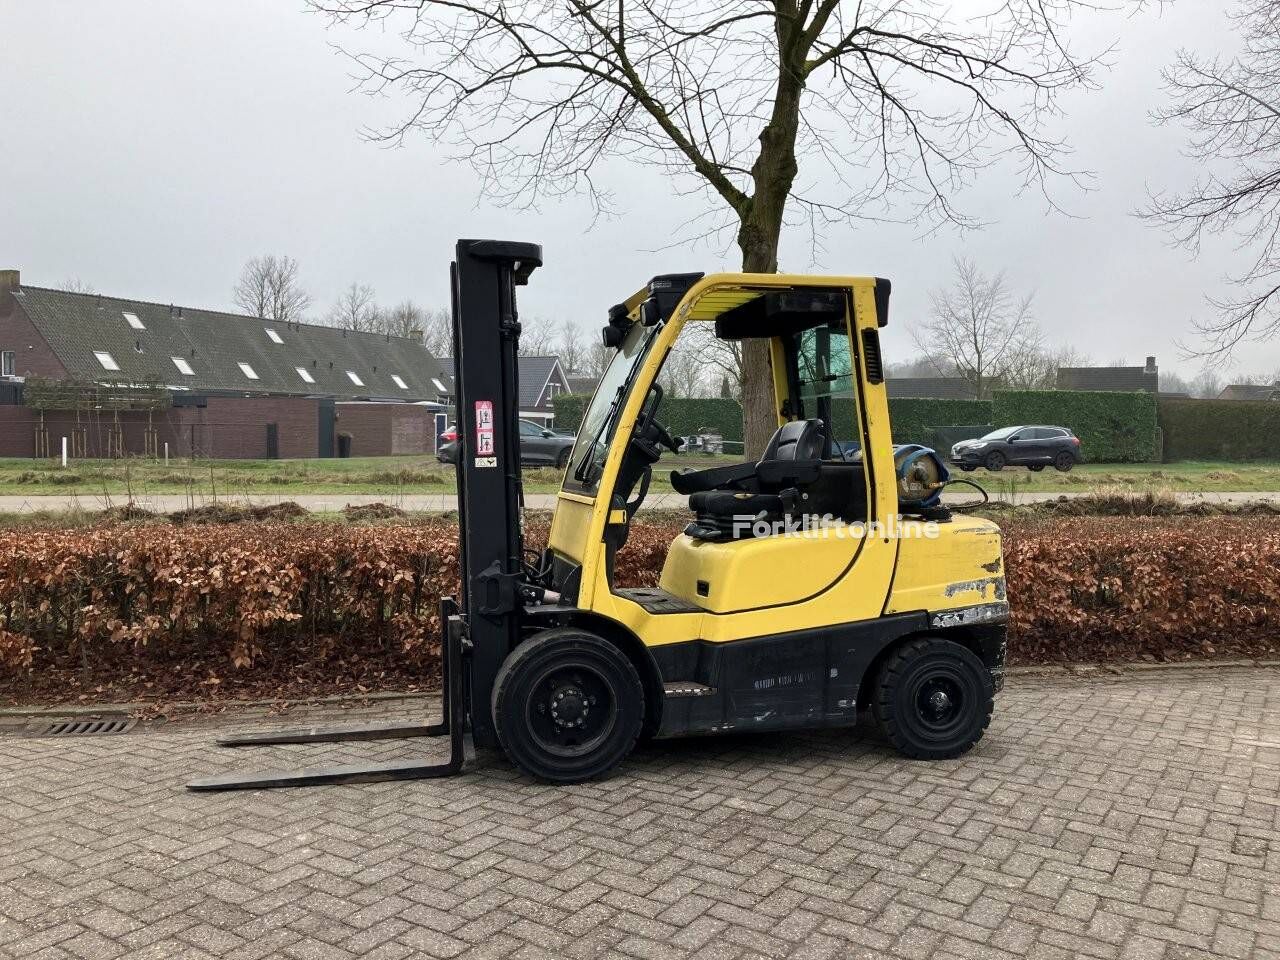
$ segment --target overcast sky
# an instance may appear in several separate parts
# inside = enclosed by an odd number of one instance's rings
[[[591,210],[582,200],[547,202],[536,212],[512,212],[485,204],[472,171],[421,137],[396,150],[366,141],[359,131],[400,117],[407,105],[354,93],[350,66],[331,45],[366,46],[375,39],[336,34],[298,3],[255,0],[0,1],[0,268],[19,267],[26,283],[49,286],[76,277],[101,293],[213,308],[231,307],[231,289],[243,262],[255,253],[285,253],[297,258],[319,314],[352,279],[370,284],[385,304],[411,297],[431,306],[447,303],[447,265],[456,237],[490,236],[543,242],[547,265],[521,297],[525,315],[570,316],[595,326],[608,307],[658,272],[734,269],[736,251],[704,246],[657,251],[692,211],[651,170],[607,170],[626,215],[591,226]],[[1152,185],[1179,186],[1194,170],[1180,155],[1183,132],[1152,127],[1147,112],[1161,102],[1159,72],[1181,45],[1207,53],[1232,44],[1220,4],[1181,0],[1163,11],[1087,20],[1074,28],[1086,45],[1117,39],[1114,68],[1101,78],[1102,90],[1072,96],[1061,128],[1074,148],[1073,164],[1097,172],[1096,190],[1084,194],[1062,185],[1057,196],[1075,218],[1048,213],[1040,196],[1017,197],[1001,177],[991,175],[966,197],[967,208],[994,223],[979,233],[943,231],[921,239],[911,226],[838,227],[829,231],[817,264],[801,230],[784,238],[782,261],[787,269],[882,275],[894,280],[895,302],[886,350],[896,362],[913,352],[906,328],[927,309],[928,291],[947,281],[953,254],[971,255],[988,272],[1003,268],[1016,288],[1036,292],[1036,313],[1049,341],[1072,344],[1101,363],[1156,354],[1162,366],[1192,377],[1200,364],[1179,358],[1174,344],[1242,256],[1223,243],[1193,259],[1130,215]],[[1244,374],[1280,370],[1279,342],[1248,349],[1230,369]]]

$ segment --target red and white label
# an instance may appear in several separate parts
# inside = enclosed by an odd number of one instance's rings
[[[492,457],[495,452],[493,402],[489,400],[475,401],[475,430],[476,438],[475,452],[477,457]]]

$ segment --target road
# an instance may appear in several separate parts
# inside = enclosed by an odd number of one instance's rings
[[[336,512],[347,506],[388,503],[410,512],[447,512],[456,510],[456,496],[449,494],[383,494],[255,494],[218,497],[221,503],[263,505],[294,501],[313,513]],[[127,503],[127,497],[59,495],[38,496],[0,495],[0,513],[59,512],[73,510],[94,511]],[[212,502],[211,498],[176,495],[140,495],[133,498],[135,504],[151,511],[169,513]],[[1280,503],[1280,492],[1210,492],[1176,494],[1184,502],[1206,501],[1215,503],[1257,501]],[[641,510],[687,510],[687,497],[674,493],[650,494]],[[1013,498],[1016,503],[1031,503],[1085,495],[1081,493],[1019,493]],[[550,510],[555,504],[554,494],[533,494],[526,496],[526,507],[537,510]],[[972,499],[972,491],[959,490],[947,493],[947,502],[964,502]],[[996,491],[991,491],[992,500],[1009,499]]]
[[[1278,960],[1280,947],[1280,666],[1214,666],[1093,677],[1013,675],[979,748],[960,760],[928,764],[900,759],[868,730],[659,742],[640,749],[610,780],[565,788],[534,784],[488,753],[464,776],[452,779],[214,795],[186,793],[185,778],[252,766],[385,760],[440,750],[419,741],[216,751],[211,741],[231,729],[354,719],[331,708],[297,712],[287,720],[243,713],[208,721],[141,727],[117,736],[42,739],[0,734],[0,956],[8,958],[387,958],[770,958],[1010,960],[1224,957]],[[354,712],[361,718],[418,716],[429,705],[414,699]]]

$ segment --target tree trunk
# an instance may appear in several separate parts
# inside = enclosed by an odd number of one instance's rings
[[[746,208],[742,210],[738,238],[744,272],[776,273],[778,269],[778,249],[785,205],[798,168],[794,150],[798,122],[800,87],[780,88],[773,120],[760,134],[761,149],[752,171],[756,191]],[[755,460],[762,454],[777,427],[778,411],[774,404],[772,372],[768,340],[743,341],[743,384],[742,395],[746,457]]]

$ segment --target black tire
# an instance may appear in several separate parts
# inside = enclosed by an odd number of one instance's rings
[[[888,742],[902,755],[916,759],[948,759],[964,755],[979,742],[990,721],[994,703],[994,687],[989,671],[975,653],[957,643],[933,636],[909,641],[893,652],[880,670],[871,709]]]
[[[1061,472],[1069,472],[1074,465],[1075,459],[1070,453],[1065,451],[1058,454],[1054,460],[1054,465],[1057,470]]]
[[[1004,454],[998,451],[991,451],[984,459],[984,465],[987,470],[995,472],[1001,471],[1006,464],[1007,460]]]
[[[968,465],[962,465],[960,469],[965,472],[973,472],[977,470],[976,466]]]
[[[1039,472],[1045,469],[1045,464],[1028,464],[1028,470],[1032,472]]]
[[[523,772],[540,780],[557,783],[577,783],[608,773],[632,751],[642,729],[645,713],[645,697],[639,675],[628,657],[614,645],[594,634],[572,627],[543,631],[518,646],[506,659],[496,677],[491,700],[492,716],[498,739],[509,760]]]
[[[557,455],[555,463],[556,468],[562,470],[567,468],[572,450],[571,448],[565,448]]]

